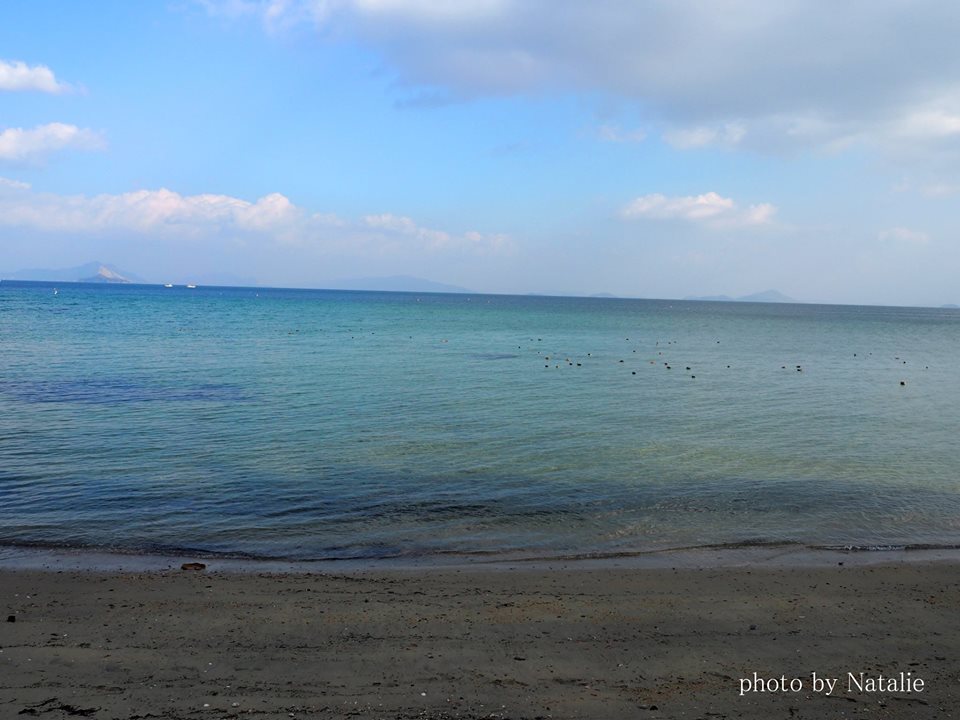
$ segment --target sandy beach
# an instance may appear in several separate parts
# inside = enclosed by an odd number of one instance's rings
[[[215,562],[205,571],[120,572],[1,570],[0,717],[128,719],[163,718],[845,718],[946,718],[960,715],[960,563],[916,563],[806,567],[658,568],[450,569],[299,574],[217,572]],[[755,679],[787,684],[787,691],[755,692]],[[881,678],[881,690],[850,688],[850,673],[861,683]],[[831,693],[813,687],[813,675],[838,681]]]

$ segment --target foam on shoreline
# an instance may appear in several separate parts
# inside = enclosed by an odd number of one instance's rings
[[[779,543],[740,542],[644,551],[600,552],[548,555],[529,555],[493,553],[408,555],[395,557],[304,560],[210,553],[201,551],[177,550],[149,552],[108,549],[0,544],[0,570],[82,571],[132,573],[178,570],[183,563],[201,561],[209,570],[244,574],[269,573],[309,574],[313,573],[381,571],[478,570],[528,571],[541,570],[684,568],[795,567],[858,566],[932,562],[960,563],[960,548],[956,545],[810,545],[789,542]]]

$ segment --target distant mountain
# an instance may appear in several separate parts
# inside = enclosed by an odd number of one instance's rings
[[[735,301],[746,302],[786,303],[793,303],[797,301],[774,289],[764,291],[744,296],[737,297]]]
[[[8,279],[59,282],[96,282],[121,283],[144,282],[142,278],[130,273],[120,270],[114,265],[94,261],[77,267],[58,269],[25,269],[8,275]]]
[[[603,292],[595,293],[588,296],[594,298],[602,298],[611,299],[619,297],[611,293]]]
[[[79,279],[82,282],[111,283],[130,284],[131,280],[105,266],[101,265],[95,275]]]
[[[469,293],[473,291],[462,287],[437,282],[410,276],[402,275],[398,276],[358,278],[340,280],[332,285],[330,289],[345,289],[379,291],[413,292],[462,293]]]
[[[725,302],[752,302],[775,303],[793,303],[798,301],[776,290],[772,289],[748,295],[736,297],[731,297],[726,295],[706,296],[690,296],[683,298],[687,300]]]
[[[947,304],[941,305],[940,307],[944,309],[960,309],[960,305],[949,303]]]

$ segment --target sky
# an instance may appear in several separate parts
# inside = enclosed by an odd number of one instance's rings
[[[169,0],[156,2],[7,0],[0,25],[0,272],[106,262],[155,282],[241,282],[275,286],[326,287],[350,278],[411,275],[489,293],[612,294],[628,297],[677,298],[698,295],[744,295],[772,288],[805,302],[935,306],[960,300],[960,75],[960,4],[945,0],[852,0],[843,3],[749,0]]]

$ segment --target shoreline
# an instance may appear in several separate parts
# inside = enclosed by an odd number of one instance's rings
[[[934,561],[821,566],[649,567],[503,568],[477,567],[307,573],[156,570],[151,572],[0,569],[1,616],[0,631],[0,716],[87,717],[103,720],[143,718],[261,720],[278,717],[500,720],[648,718],[811,718],[834,717],[906,718],[955,717],[960,701],[960,562]],[[814,691],[811,673],[824,677],[900,678],[903,672],[925,682],[921,693],[888,686],[873,691]],[[743,692],[755,672],[760,679],[784,678],[801,684],[797,692]]]
[[[652,569],[769,568],[850,566],[857,567],[894,564],[941,563],[960,565],[960,547],[955,545],[879,546],[819,546],[788,542],[777,542],[682,547],[658,550],[537,556],[524,556],[494,553],[413,555],[393,557],[307,560],[263,557],[248,557],[200,552],[146,552],[78,547],[51,547],[31,545],[0,544],[0,571],[11,570],[118,572],[124,573],[161,572],[177,569],[182,563],[201,562],[210,570],[242,574],[272,573],[303,574],[351,572],[481,570],[512,571],[613,569],[634,570]]]

